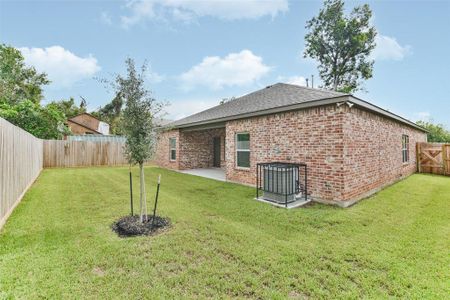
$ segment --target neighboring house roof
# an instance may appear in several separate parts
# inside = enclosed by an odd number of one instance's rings
[[[90,130],[100,134],[108,135],[109,133],[109,129],[110,125],[107,123],[100,120],[94,116],[86,112],[85,112],[74,116],[68,119],[67,122],[75,123],[76,124]],[[79,117],[81,116],[86,116],[91,119],[95,120],[95,124],[92,123],[92,121],[85,121],[87,120]]]
[[[102,134],[101,132],[97,131],[97,130],[83,124],[78,122],[71,119],[68,119],[67,122],[70,122],[78,125],[87,129],[96,132],[94,133]]]
[[[101,121],[98,118],[91,114],[87,112],[82,112],[84,113],[80,113],[68,119],[69,120],[76,118],[83,115],[86,115],[90,117],[99,121]]]
[[[348,101],[361,107],[404,123],[423,131],[427,131],[412,122],[370,103],[348,94],[332,91],[317,89],[282,83],[278,83],[267,87],[195,114],[168,124],[166,127],[177,128],[183,128],[203,125],[223,122],[232,120],[276,113],[318,106]]]

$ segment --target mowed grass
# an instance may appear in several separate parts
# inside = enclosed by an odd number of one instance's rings
[[[316,204],[305,208],[285,210],[254,201],[254,189],[236,184],[224,183],[148,166],[146,173],[149,208],[153,206],[157,174],[163,174],[158,213],[171,218],[173,226],[169,231],[154,237],[120,238],[109,228],[114,220],[129,213],[128,168],[45,169],[19,205],[0,234],[0,298],[110,299],[175,298],[385,298],[393,297],[449,299],[449,230],[450,178],[436,176],[414,175],[347,209]],[[134,182],[138,183],[137,172],[134,168]],[[137,183],[133,192],[138,195]]]

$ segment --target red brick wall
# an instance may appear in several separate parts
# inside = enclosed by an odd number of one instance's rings
[[[167,131],[158,133],[158,138],[157,145],[154,158],[155,163],[162,167],[172,169],[179,169],[179,158],[180,153],[179,149],[180,145],[179,140],[180,142],[180,134],[178,129]],[[176,138],[176,149],[177,147],[176,156],[176,161],[170,161],[169,144],[169,138]]]
[[[330,200],[337,199],[342,199],[344,186],[343,167],[343,122],[345,114],[334,106],[330,106],[265,116],[227,122],[226,129],[227,180],[241,182],[249,184],[255,184],[256,178],[256,164],[260,162],[280,161],[301,162],[308,164],[308,189],[312,196]],[[243,170],[236,167],[235,156],[235,134],[241,132],[250,132],[250,170]]]
[[[336,201],[344,205],[350,204],[386,185],[415,172],[415,144],[419,141],[426,141],[426,134],[396,121],[353,107],[341,106],[332,105],[227,122],[225,129],[216,129],[190,132],[174,130],[162,134],[157,150],[157,161],[161,166],[174,169],[212,167],[213,136],[225,137],[225,159],[221,163],[226,170],[227,180],[254,185],[256,180],[256,163],[261,162],[279,161],[300,162],[308,164],[308,191],[313,198],[332,202]],[[250,132],[250,169],[240,169],[236,167],[235,156],[235,134],[241,132]],[[402,134],[408,134],[410,141],[410,161],[406,164],[402,164]],[[177,137],[177,162],[169,162],[168,137]]]
[[[345,201],[349,204],[383,187],[415,172],[416,168],[415,144],[419,141],[426,141],[426,134],[411,127],[387,118],[356,108],[330,106],[248,119],[227,122],[227,179],[248,184],[255,184],[256,162],[279,161],[303,162],[308,165],[308,189],[314,198],[329,201]],[[235,167],[235,135],[239,132],[250,132],[251,167],[248,171]],[[402,134],[409,135],[410,159],[408,163],[402,164]]]
[[[408,176],[416,171],[416,142],[422,142],[426,141],[426,134],[411,127],[387,118],[353,107],[346,115],[344,126],[344,179],[345,183],[344,196],[345,200],[357,199],[372,191],[394,182],[401,178]],[[410,154],[409,163],[402,163],[402,135],[405,134],[409,136]]]
[[[212,129],[197,131],[180,131],[180,169],[207,168],[213,167],[213,141],[214,137],[221,137],[221,147],[223,147],[223,138],[225,135],[225,128],[219,128],[217,129]],[[221,166],[225,166],[225,158],[221,150]]]
[[[197,131],[186,131],[174,130],[163,132],[158,136],[158,144],[155,157],[155,161],[160,166],[172,169],[181,169],[206,168],[213,167],[213,137],[221,137],[221,167],[225,167],[224,143],[225,137],[225,128],[219,128],[217,129],[213,129]],[[171,162],[169,159],[169,138],[174,137],[177,139],[177,157],[176,162]]]

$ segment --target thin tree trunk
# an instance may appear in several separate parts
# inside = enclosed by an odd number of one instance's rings
[[[148,221],[148,217],[147,204],[146,198],[145,187],[145,177],[143,181],[144,183],[144,218],[146,222]],[[144,175],[144,172],[143,173]]]
[[[144,174],[143,163],[141,163],[139,164],[140,172],[140,221],[142,222],[147,221],[147,213],[146,202],[145,185]]]
[[[335,73],[333,80],[333,90],[336,91],[337,91],[337,85],[338,87],[337,83],[338,79],[337,80],[337,76]]]
[[[334,73],[333,78],[333,90],[336,91],[337,91],[338,83],[337,66],[337,60],[336,56],[334,56],[335,58],[334,57],[333,70]]]

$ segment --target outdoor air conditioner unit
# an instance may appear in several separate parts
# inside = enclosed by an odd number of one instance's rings
[[[298,172],[295,172],[295,169],[291,169],[285,168],[279,165],[268,165],[263,168],[264,178],[263,198],[277,202],[286,202],[286,198],[288,202],[295,200],[296,183],[298,182]]]
[[[265,200],[281,204],[287,204],[295,201],[303,197],[306,199],[306,165],[302,164],[286,163],[275,162],[271,163],[262,163],[258,164],[257,191],[262,190],[263,192],[262,198]],[[301,176],[304,182],[302,184],[300,178]]]

